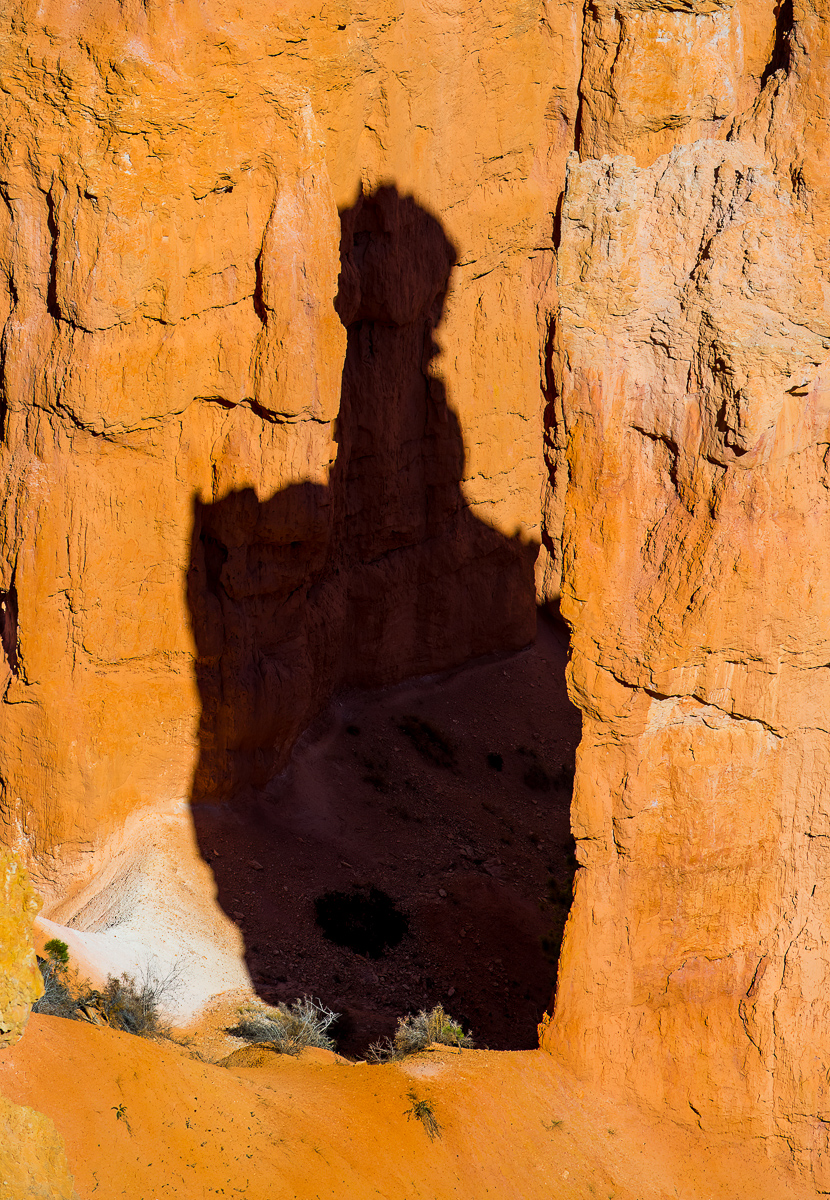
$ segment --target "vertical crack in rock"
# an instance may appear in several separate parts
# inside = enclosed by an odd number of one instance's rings
[[[7,591],[0,591],[0,641],[9,667],[13,674],[17,675],[19,670],[18,655],[18,606],[16,589],[13,582]]]

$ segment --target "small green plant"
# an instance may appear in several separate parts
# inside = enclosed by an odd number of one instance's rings
[[[373,1062],[385,1062],[397,1060],[424,1050],[434,1043],[462,1048],[471,1048],[475,1045],[472,1036],[465,1033],[460,1023],[453,1021],[440,1004],[428,1012],[422,1010],[414,1017],[411,1013],[399,1019],[394,1039],[381,1039],[369,1047],[367,1058]]]
[[[240,1022],[227,1032],[253,1043],[270,1042],[281,1053],[298,1055],[304,1047],[309,1046],[331,1050],[335,1049],[335,1041],[326,1032],[337,1019],[339,1015],[315,999],[306,996],[293,1002],[290,1006],[283,1003],[271,1008],[255,1001],[239,1008]]]
[[[113,1106],[112,1109],[116,1115],[116,1120],[122,1120],[130,1133],[132,1133],[125,1105],[123,1103],[117,1106]]]
[[[425,1099],[419,1100],[414,1090],[410,1090],[407,1095],[411,1102],[411,1107],[404,1112],[408,1119],[415,1119],[421,1122],[431,1141],[441,1136],[441,1128],[434,1114],[431,1102]]]
[[[67,967],[69,962],[69,949],[67,943],[58,938],[54,938],[45,943],[44,949],[48,959],[54,964],[59,967]]]

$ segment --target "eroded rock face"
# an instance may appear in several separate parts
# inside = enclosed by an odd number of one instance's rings
[[[543,536],[540,596],[560,601],[574,632],[571,690],[586,716],[573,818],[583,867],[563,958],[556,1012],[545,1038],[578,1069],[674,1114],[781,1139],[827,1187],[825,1056],[826,627],[827,393],[826,13],[806,5],[741,3],[577,5],[518,1],[356,4],[118,6],[20,3],[5,14],[2,42],[2,522],[0,526],[0,637],[6,662],[0,734],[3,821],[69,919],[67,871],[96,872],[136,810],[225,797],[268,779],[336,686],[384,682],[525,642],[533,630],[532,556]],[[540,530],[543,399],[550,473]],[[558,209],[567,153],[577,147],[566,198]]]
[[[830,344],[823,275],[800,209],[752,144],[699,142],[640,170],[627,158],[572,164],[564,204],[559,273],[560,442],[569,479],[562,537],[562,610],[574,629],[570,687],[585,716],[572,818],[582,866],[562,961],[555,1017],[545,1040],[579,1068],[643,1101],[714,1128],[750,1129],[796,1151],[822,1188],[830,1177],[826,1138],[827,1000],[826,786],[830,749],[826,724],[828,475],[830,396],[825,364]]]
[[[43,993],[43,985],[33,946],[32,931],[35,918],[41,906],[41,901],[34,891],[25,872],[14,855],[0,848],[0,984],[0,1048],[14,1044],[24,1031],[32,1005]]]
[[[630,152],[642,166],[676,146],[727,132],[733,119],[753,101],[775,52],[777,30],[774,6],[749,0],[721,3],[716,0],[628,0],[621,4],[595,3],[586,8],[583,30],[584,66],[580,87],[580,153],[583,158]]]
[[[33,946],[32,925],[42,904],[20,863],[6,850],[0,848],[0,1050],[15,1044],[23,1034],[33,1003],[43,994],[43,984]],[[0,1190],[8,1200],[50,1199],[77,1200],[65,1156],[63,1142],[50,1119],[30,1108],[14,1104],[0,1094]]]
[[[7,680],[2,713],[6,818],[32,857],[91,843],[154,794],[188,795],[199,706],[184,583],[191,558],[194,498],[248,485],[268,495],[297,478],[325,478],[331,460],[345,335],[333,307],[339,264],[337,215],[309,102],[278,79],[248,78],[230,89],[217,47],[199,47],[179,69],[148,63],[145,50],[114,40],[101,59],[73,38],[60,40],[35,27],[27,54],[14,39],[4,40],[5,140],[4,257],[6,272],[3,584],[6,609]]]
[[[557,59],[552,25],[516,3],[447,10],[295,6],[284,11],[141,7],[21,5],[8,13],[3,42],[3,364],[4,428],[0,592],[5,671],[0,767],[9,837],[34,866],[49,897],[65,888],[69,862],[87,875],[101,865],[96,849],[144,804],[227,794],[238,783],[261,782],[284,761],[293,740],[340,683],[381,683],[529,641],[533,627],[533,559],[539,538],[541,329],[549,311],[552,188],[561,175],[575,103],[577,25],[556,28]],[[419,79],[402,87],[398,68],[419,61]]]

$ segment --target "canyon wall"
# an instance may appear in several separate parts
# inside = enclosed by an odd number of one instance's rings
[[[258,787],[285,763],[293,740],[339,686],[378,684],[527,643],[534,629],[534,565],[540,600],[559,604],[573,632],[570,692],[585,714],[572,813],[580,866],[546,1046],[584,1077],[681,1120],[757,1134],[828,1190],[825,889],[827,825],[826,632],[828,241],[825,11],[802,3],[590,4],[449,0],[259,4],[113,4],[10,6],[2,17],[2,489],[0,632],[5,659],[0,745],[4,839],[26,855],[54,911],[103,865],[129,816]]]
[[[385,682],[527,643],[534,634],[533,566],[540,535],[541,442],[540,329],[546,327],[552,246],[551,190],[564,162],[549,147],[574,114],[578,26],[572,13],[555,32],[531,4],[514,2],[470,5],[306,5],[272,7],[24,4],[6,9],[2,42],[3,520],[0,545],[4,688],[0,717],[0,772],[5,838],[26,857],[50,902],[67,891],[69,870],[93,876],[129,814],[262,783],[285,762],[293,741],[338,685]]]
[[[7,1048],[19,1040],[29,1019],[31,1005],[43,993],[43,983],[37,964],[32,941],[32,927],[40,902],[19,862],[6,850],[0,847],[0,1049]],[[26,1106],[14,1104],[0,1094],[0,1185],[3,1197],[9,1200],[77,1200],[66,1159],[64,1145],[51,1119]]]
[[[830,1190],[828,1119],[828,772],[828,586],[830,391],[826,365],[830,346],[826,225],[825,16],[796,5],[793,27],[758,99],[732,127],[728,141],[701,140],[648,164],[641,155],[571,163],[564,197],[558,271],[560,306],[555,333],[557,478],[567,480],[561,502],[562,611],[573,629],[569,690],[585,714],[572,816],[581,867],[560,967],[557,1006],[544,1043],[606,1089],[708,1130],[738,1130],[766,1140],[770,1154],[793,1160],[820,1193]]]

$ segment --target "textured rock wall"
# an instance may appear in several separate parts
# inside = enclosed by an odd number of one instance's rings
[[[32,937],[34,919],[41,904],[19,862],[7,851],[0,848],[0,1050],[17,1043],[25,1028],[32,1004],[43,993],[43,982],[37,966]],[[30,1108],[14,1104],[0,1094],[0,1194],[7,1200],[77,1200],[65,1156],[63,1142],[50,1119]]]
[[[309,101],[277,79],[234,81],[215,46],[196,46],[179,70],[149,65],[147,49],[114,40],[95,51],[52,29],[27,28],[29,47],[4,38],[6,105],[4,240],[9,315],[4,328],[4,485],[2,574],[6,609],[7,680],[2,711],[4,816],[32,855],[89,843],[150,797],[188,794],[199,705],[185,582],[190,563],[194,496],[248,484],[270,493],[297,478],[324,477],[333,454],[331,424],[337,412],[344,332],[332,305],[338,273],[338,221]]]
[[[0,1048],[14,1044],[23,1032],[33,1003],[42,995],[43,986],[33,946],[32,933],[34,920],[42,904],[32,887],[26,874],[14,856],[0,847],[0,960]]]
[[[749,1129],[789,1152],[827,1189],[824,843],[826,839],[825,602],[827,271],[826,13],[806,4],[538,4],[517,0],[249,5],[112,6],[105,0],[80,9],[57,3],[7,8],[2,44],[3,512],[0,534],[0,633],[7,675],[0,715],[0,773],[7,837],[33,858],[46,885],[145,804],[214,796],[266,779],[334,687],[385,681],[526,641],[532,629],[531,559],[541,538],[540,596],[560,602],[573,630],[572,693],[586,715],[573,813],[582,866],[547,1041],[579,1071],[685,1120]],[[564,196],[565,156],[576,147]]]
[[[226,793],[236,782],[261,782],[284,761],[293,739],[339,684],[382,682],[530,640],[542,470],[539,330],[547,321],[552,195],[574,113],[577,23],[567,9],[564,31],[533,5],[516,1],[469,5],[393,4],[261,7],[21,5],[6,11],[2,42],[3,496],[0,566],[6,681],[0,715],[0,774],[8,838],[31,858],[46,889],[142,804]]]
[[[830,313],[827,304],[823,95],[818,76],[825,25],[813,10],[797,9],[792,35],[782,38],[762,93],[721,142],[700,141],[640,167],[629,157],[571,163],[562,214],[554,424],[561,509],[562,610],[574,630],[569,685],[585,716],[572,817],[581,868],[563,953],[555,1015],[544,1035],[546,1044],[605,1087],[708,1129],[749,1130],[804,1171],[819,1192],[830,1190],[830,1150],[827,1137],[828,1007],[827,783],[830,755],[827,719],[828,487]]]
[[[0,1094],[0,1184],[4,1200],[78,1200],[66,1158],[65,1146],[51,1119],[27,1106],[13,1104]]]
[[[641,3],[637,0],[612,5],[601,1],[586,8],[583,30],[584,51],[578,148],[583,158],[630,152],[642,166],[676,146],[728,132],[732,119],[745,110],[758,94],[760,83],[775,56],[777,30],[774,6],[750,0],[738,3],[719,3],[712,0],[692,0],[688,3]]]

